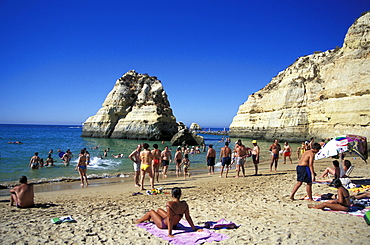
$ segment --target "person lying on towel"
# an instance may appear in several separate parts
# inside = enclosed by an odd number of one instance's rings
[[[157,227],[161,229],[168,229],[168,237],[174,237],[172,234],[172,230],[180,221],[184,215],[193,230],[198,232],[202,232],[204,230],[195,228],[191,217],[189,212],[189,208],[186,201],[180,201],[181,193],[181,189],[177,187],[172,189],[172,195],[173,201],[167,202],[166,207],[166,211],[160,208],[157,211],[151,210],[142,217],[134,222],[137,224],[147,221],[153,220]]]

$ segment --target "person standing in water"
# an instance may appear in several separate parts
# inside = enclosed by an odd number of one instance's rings
[[[252,151],[252,159],[254,164],[255,170],[255,174],[257,177],[258,173],[258,166],[259,162],[260,148],[257,144],[257,141],[255,140],[252,141],[253,146]]]
[[[149,144],[145,143],[143,143],[142,147],[145,149],[140,152],[141,165],[140,166],[141,178],[140,182],[141,188],[141,190],[145,190],[144,185],[144,181],[146,173],[150,174],[149,175],[151,187],[151,189],[154,189],[154,181],[152,173],[152,168],[151,170],[152,164],[152,155],[150,150],[149,149]]]
[[[154,150],[151,151],[153,159],[152,162],[152,174],[154,179],[158,182],[159,182],[159,168],[161,161],[161,152],[158,148],[158,144],[153,144],[153,146]]]
[[[227,146],[229,146],[229,142],[226,141],[225,144],[225,146],[221,148],[220,155],[220,160],[222,164],[220,175],[221,179],[222,177],[223,173],[225,166],[226,168],[226,172],[225,177],[227,178],[228,173],[230,164],[231,164],[231,149]]]
[[[209,175],[214,174],[214,168],[215,164],[216,152],[213,148],[213,145],[211,144],[210,143],[209,147],[206,157],[207,165],[209,169],[209,173],[208,173]]]
[[[140,145],[138,145],[136,150],[133,151],[129,156],[130,160],[133,161],[134,173],[134,177],[135,187],[140,187],[139,181],[140,169],[141,160],[140,156],[140,152],[142,148],[142,146]]]
[[[162,174],[163,178],[167,178],[167,172],[169,164],[172,160],[172,155],[170,150],[169,152],[168,146],[165,146],[165,148],[161,153],[162,165],[163,169],[162,170]]]

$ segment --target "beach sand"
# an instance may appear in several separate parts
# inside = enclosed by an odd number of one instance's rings
[[[203,226],[205,221],[216,221],[222,218],[241,225],[238,229],[222,229],[215,231],[227,235],[231,238],[218,243],[223,244],[368,244],[370,239],[370,228],[363,218],[340,213],[309,209],[307,207],[308,201],[301,200],[291,201],[289,195],[296,181],[295,164],[279,164],[278,173],[268,172],[268,163],[261,163],[261,176],[252,176],[254,169],[249,161],[246,178],[218,178],[219,172],[209,177],[205,172],[197,173],[186,179],[172,177],[161,181],[156,187],[163,186],[168,193],[175,186],[183,188],[183,199],[188,202],[195,225]],[[131,223],[151,209],[165,208],[165,203],[172,198],[169,194],[131,196],[139,189],[134,187],[131,178],[124,180],[120,179],[110,180],[110,184],[103,184],[103,180],[91,181],[91,186],[87,188],[70,188],[64,187],[59,191],[49,191],[41,186],[36,186],[35,200],[36,208],[22,209],[8,206],[8,197],[1,196],[0,207],[2,215],[0,225],[0,244],[7,244],[153,244],[168,244],[168,242],[153,235]],[[370,179],[370,166],[365,164],[362,160],[349,158],[355,166],[352,173],[353,179]],[[50,218],[72,215],[77,222],[73,223],[51,224]],[[313,184],[313,194],[337,193],[326,185]],[[316,173],[321,173],[327,166],[331,166],[331,158],[314,162]],[[306,193],[304,184],[297,193],[296,198],[304,197]],[[229,177],[235,176],[235,170],[231,170]],[[78,181],[67,185],[79,186]],[[149,188],[149,181],[147,176],[145,183]]]

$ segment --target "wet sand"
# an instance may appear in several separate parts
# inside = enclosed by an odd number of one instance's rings
[[[308,201],[301,200],[291,201],[289,195],[296,181],[295,164],[283,165],[280,159],[277,173],[269,171],[268,162],[260,163],[262,176],[252,176],[254,168],[249,160],[246,177],[235,179],[235,169],[231,170],[228,178],[219,178],[219,171],[210,176],[205,171],[198,171],[191,177],[186,179],[174,177],[172,172],[171,177],[161,181],[155,187],[163,187],[167,193],[175,186],[183,188],[183,200],[188,202],[195,225],[202,226],[207,221],[216,221],[223,218],[241,225],[238,229],[215,231],[229,235],[230,239],[220,242],[220,244],[323,244],[335,243],[344,244],[354,243],[359,244],[369,244],[369,228],[363,218],[335,212],[307,209]],[[137,219],[150,209],[164,208],[167,201],[172,199],[169,194],[153,195],[131,195],[140,190],[133,186],[132,178],[118,178],[106,180],[91,180],[89,188],[81,188],[78,182],[35,186],[35,208],[21,209],[9,206],[8,196],[0,196],[1,221],[0,226],[0,244],[101,244],[168,244],[167,242],[135,226],[131,221]],[[352,175],[352,181],[370,179],[370,166],[358,159],[347,158],[355,165]],[[73,223],[51,224],[50,218],[72,215],[77,222]],[[315,161],[315,169],[318,174],[332,164],[330,159]],[[313,184],[313,194],[335,193],[326,185]],[[302,185],[295,198],[305,197],[305,187]],[[145,183],[149,189],[149,180],[147,176]]]

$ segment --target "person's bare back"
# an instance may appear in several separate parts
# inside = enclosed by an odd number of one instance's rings
[[[23,208],[30,207],[34,205],[34,194],[33,185],[31,185],[27,184],[27,177],[23,175],[20,179],[20,181],[21,185],[15,187],[10,190],[11,196],[10,202],[10,206],[13,206],[15,202],[17,207]]]

